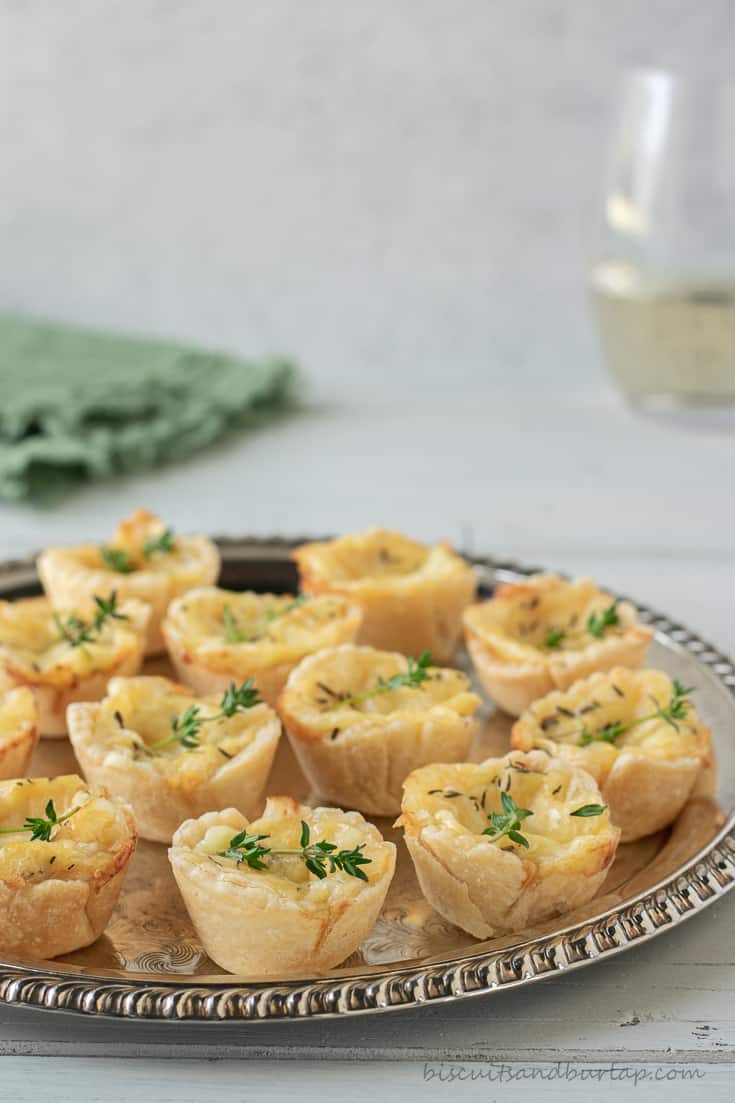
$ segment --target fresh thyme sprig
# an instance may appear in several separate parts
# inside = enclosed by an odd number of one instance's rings
[[[111,546],[102,546],[99,551],[104,564],[112,572],[125,574],[132,573],[137,569],[135,561],[131,554],[124,549]],[[142,555],[145,560],[149,560],[154,554],[171,554],[174,550],[174,534],[172,529],[166,528],[162,533],[145,538],[142,549]]]
[[[586,633],[597,639],[602,639],[607,629],[619,626],[620,622],[616,602],[613,602],[610,606],[598,613],[594,611],[588,616],[584,630],[573,632],[555,627],[550,628],[544,640],[543,646],[549,649],[554,649],[558,647],[566,640],[582,636]]]
[[[234,716],[237,712],[246,710],[262,703],[258,690],[255,685],[253,678],[249,678],[238,687],[234,682],[230,683],[228,689],[224,691],[220,703],[220,716],[226,718]],[[218,719],[216,716],[208,719]]]
[[[432,661],[430,651],[424,651],[417,660],[411,657],[407,658],[407,670],[397,673],[386,679],[379,675],[375,685],[365,690],[346,697],[339,697],[330,704],[330,708],[350,707],[372,697],[404,688],[418,688],[433,677],[429,672]]]
[[[330,873],[340,871],[364,881],[369,879],[361,867],[371,863],[372,859],[363,854],[365,843],[348,850],[338,850],[337,845],[326,840],[312,843],[309,825],[301,820],[300,848],[271,848],[260,845],[270,836],[249,833],[245,830],[233,836],[226,850],[219,852],[218,856],[230,859],[239,865],[243,863],[256,870],[268,870],[268,865],[262,860],[269,855],[295,855],[302,859],[307,869],[319,879],[323,879]]]
[[[233,644],[248,641],[250,637],[240,629],[233,614],[229,605],[225,605],[223,609],[223,615],[225,642]]]
[[[170,736],[152,745],[148,749],[154,753],[166,746],[176,743],[187,749],[194,749],[200,745],[200,730],[203,719],[200,714],[200,708],[194,704],[187,708],[183,714],[175,716],[172,721],[172,732]]]
[[[528,848],[529,844],[524,835],[520,833],[519,829],[523,821],[534,813],[531,810],[520,808],[509,793],[502,791],[500,795],[503,808],[503,813],[492,812],[488,816],[489,826],[481,833],[490,837],[491,841],[495,842],[507,835],[514,842]]]
[[[107,546],[100,547],[100,555],[106,567],[111,571],[116,573],[127,574],[135,571],[135,566],[129,554],[125,550]]]
[[[146,559],[150,559],[155,554],[171,554],[174,550],[174,534],[172,528],[166,528],[163,532],[156,536],[151,536],[146,539],[143,545],[143,554]]]
[[[224,605],[223,610],[224,636],[226,642],[234,644],[244,642],[251,642],[264,633],[258,632],[249,635],[240,628],[229,605]],[[265,611],[265,621],[269,624],[303,605],[309,598],[306,594],[298,593],[295,598],[282,608],[269,607]]]
[[[147,752],[154,754],[176,743],[188,750],[199,748],[201,741],[201,725],[225,718],[230,718],[240,712],[251,708],[261,703],[260,695],[251,677],[239,686],[232,682],[221,698],[219,711],[211,716],[202,716],[200,706],[194,704],[188,707],[183,714],[175,716],[172,721],[172,730],[170,735],[146,747]]]
[[[83,805],[77,805],[61,816],[57,815],[54,805],[53,800],[48,800],[45,810],[45,817],[27,817],[22,827],[1,829],[0,834],[5,835],[31,831],[31,841],[36,840],[47,842],[51,841],[53,829],[67,821],[80,810]]]
[[[600,816],[606,811],[608,805],[593,804],[589,804],[580,807],[574,811],[569,813],[570,816],[584,818]]]
[[[302,606],[309,600],[307,595],[300,592],[285,606],[280,609],[270,607],[266,611],[266,618],[269,623],[281,617]]]
[[[553,649],[559,646],[565,637],[565,631],[559,628],[553,627],[548,632],[544,642],[544,646],[549,649]]]
[[[692,705],[689,696],[696,687],[685,687],[675,679],[672,684],[672,691],[667,705],[661,706],[657,699],[651,695],[655,708],[653,712],[627,722],[621,721],[610,723],[592,733],[586,727],[579,734],[579,745],[584,747],[594,742],[606,742],[613,743],[622,735],[642,724],[657,718],[679,731],[678,722],[685,720]]]
[[[57,612],[53,614],[54,623],[59,633],[60,637],[72,647],[77,647],[94,642],[99,636],[103,628],[109,620],[129,620],[128,616],[118,611],[117,604],[117,591],[113,590],[108,599],[94,595],[96,609],[93,621],[84,621],[72,613],[63,621]]]
[[[617,606],[615,602],[607,608],[599,613],[592,612],[588,618],[586,626],[587,632],[594,637],[599,639],[603,637],[607,629],[611,627],[615,627],[619,625],[619,616],[617,610]]]
[[[618,720],[618,722],[612,722],[593,732],[586,728],[582,730],[579,736],[579,745],[585,747],[589,745],[593,742],[606,742],[612,744],[632,726]]]

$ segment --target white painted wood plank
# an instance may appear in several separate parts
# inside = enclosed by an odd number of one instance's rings
[[[601,1062],[575,1063],[466,1065],[404,1062],[398,1065],[374,1061],[370,1066],[328,1062],[279,1064],[277,1070],[271,1062],[205,1064],[191,1060],[168,1062],[81,1059],[56,1067],[54,1076],[48,1063],[25,1058],[12,1058],[3,1060],[0,1102],[17,1103],[48,1097],[52,1075],[55,1103],[125,1103],[134,1098],[161,1103],[199,1103],[206,1098],[216,1098],[219,1103],[288,1103],[295,1098],[318,1098],[321,1103],[364,1103],[367,1098],[377,1096],[387,1101],[420,1100],[424,1103],[491,1100],[511,1095],[519,1103],[543,1099],[587,1103],[593,1095],[597,1103],[618,1102],[623,1091],[635,1090],[635,1100],[644,1103],[666,1099],[668,1103],[690,1100],[696,1090],[714,1102],[731,1099],[734,1064]]]

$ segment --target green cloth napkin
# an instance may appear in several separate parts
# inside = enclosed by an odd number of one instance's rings
[[[288,362],[274,360],[251,362],[221,353],[165,342],[110,335],[14,317],[0,317],[0,498],[55,500],[83,481],[145,470],[186,456],[220,438],[228,430],[261,421],[265,413],[285,404],[293,369]]]

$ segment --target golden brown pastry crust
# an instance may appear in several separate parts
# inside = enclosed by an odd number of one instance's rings
[[[228,591],[215,587],[195,589],[173,603],[162,626],[168,649],[178,678],[201,695],[222,691],[234,680],[240,683],[251,677],[264,701],[274,705],[291,672],[305,656],[321,649],[353,641],[363,618],[360,608],[338,596],[327,596],[301,603],[291,596]],[[248,638],[240,642],[227,643],[223,619],[226,609]]]
[[[21,687],[6,692],[0,699],[0,779],[17,778],[26,775],[39,736],[38,723],[38,712],[33,694],[27,687]]]
[[[372,528],[363,534],[345,536],[336,540],[303,544],[291,553],[299,568],[302,591],[312,594],[341,594],[363,609],[363,620],[358,642],[380,649],[399,651],[417,657],[427,649],[436,663],[449,663],[461,631],[461,614],[476,594],[476,580],[471,566],[444,543],[428,548],[394,531]]]
[[[147,627],[150,615],[149,607],[140,601],[119,602],[119,611],[126,619],[108,621],[97,641],[73,649],[59,640],[53,621],[54,611],[47,597],[34,597],[10,602],[0,601],[0,692],[25,686],[33,692],[38,712],[38,729],[43,737],[60,738],[66,736],[66,711],[70,703],[81,700],[94,701],[104,696],[108,682],[114,675],[136,675],[143,661]],[[74,610],[91,621],[94,613],[86,606]],[[66,610],[59,614],[63,619],[69,614]]]
[[[472,606],[465,611],[464,622],[466,643],[481,683],[498,706],[511,715],[518,716],[534,701],[555,689],[566,689],[579,679],[599,670],[608,670],[616,666],[638,667],[643,661],[653,636],[652,628],[636,623],[634,607],[627,602],[616,603],[619,625],[608,629],[599,640],[583,630],[589,613],[600,613],[615,601],[611,595],[601,590],[589,578],[569,582],[554,575],[534,575],[523,582],[502,584],[490,600]],[[544,640],[552,627],[567,629],[565,641],[556,649],[545,648]]]
[[[445,918],[480,939],[508,932],[517,932],[554,915],[562,914],[586,903],[598,890],[615,855],[619,833],[607,814],[581,819],[570,814],[584,805],[602,803],[592,776],[538,750],[525,754],[517,752],[478,764],[434,764],[413,772],[406,781],[400,821],[422,891],[431,905]],[[521,831],[531,844],[528,850],[506,838],[494,841],[481,833],[491,811],[501,812],[500,791],[508,791],[518,805],[535,813],[523,821]]]
[[[593,734],[608,725],[650,715],[656,700],[663,706],[669,701],[673,686],[667,675],[659,671],[616,668],[608,673],[597,673],[575,683],[567,692],[553,692],[532,705],[513,726],[512,746],[526,751],[538,746],[588,772],[596,779],[613,821],[621,828],[621,841],[629,842],[669,826],[681,811],[700,778],[713,760],[710,732],[701,722],[694,707],[674,726],[657,717],[639,725],[610,742],[595,739],[586,746],[579,745],[579,733],[585,729]]]
[[[227,971],[248,977],[285,978],[319,975],[340,964],[357,949],[377,919],[393,875],[396,849],[356,812],[301,806],[288,797],[269,798],[262,818],[250,824],[233,808],[185,822],[176,832],[168,857],[192,921],[209,956]],[[273,838],[273,831],[281,832],[280,843],[297,847],[302,819],[310,825],[312,842],[323,838],[348,848],[363,843],[372,863],[364,867],[368,879],[367,883],[337,872],[320,881],[307,873],[300,885],[272,874],[218,859],[213,861],[195,849],[211,829],[223,825],[234,835],[244,829]]]
[[[215,583],[221,566],[218,547],[205,536],[175,537],[175,551],[171,555],[158,554],[145,561],[141,549],[147,538],[160,536],[165,530],[163,520],[140,508],[118,525],[109,546],[127,552],[137,567],[132,573],[120,573],[108,569],[101,558],[99,544],[49,548],[38,557],[37,568],[45,591],[56,608],[74,608],[90,601],[93,595],[107,597],[114,589],[120,600],[138,599],[151,607],[146,654],[151,655],[163,652],[166,646],[161,631],[161,623],[171,600],[192,588]]]
[[[86,808],[57,829],[52,842],[5,842],[0,847],[0,952],[9,955],[45,959],[71,952],[95,942],[106,926],[116,902],[136,843],[135,823],[130,808],[94,791]],[[52,798],[58,816],[78,803],[85,803],[90,790],[81,779],[71,774],[52,779],[38,778],[0,782],[0,828],[20,826],[27,816],[44,816],[47,801]],[[77,845],[75,841],[98,847],[93,854]],[[69,856],[74,861],[63,864]]]
[[[400,809],[403,779],[415,768],[437,760],[464,761],[477,728],[475,717],[481,699],[470,691],[468,676],[456,670],[432,668],[432,680],[419,687],[395,691],[366,700],[354,708],[339,705],[338,695],[358,692],[407,670],[407,660],[401,654],[348,644],[320,652],[304,660],[291,675],[277,705],[293,749],[308,780],[321,799],[373,815],[396,815]]]
[[[183,714],[189,705],[198,705],[204,715],[218,712],[220,697],[195,698],[190,689],[161,677],[113,678],[103,703],[75,703],[68,711],[69,737],[86,779],[96,786],[104,786],[114,795],[131,804],[142,838],[169,843],[180,823],[208,811],[233,806],[250,817],[262,806],[263,795],[281,733],[281,724],[273,710],[263,703],[213,725],[201,725],[203,748],[191,750],[173,744],[163,756],[151,756],[136,750],[134,743],[148,744],[169,733],[172,716]]]

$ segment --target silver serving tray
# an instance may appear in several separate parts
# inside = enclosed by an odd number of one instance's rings
[[[170,873],[164,846],[141,841],[114,915],[104,935],[93,946],[53,961],[6,959],[0,961],[0,999],[6,1003],[91,1015],[139,1019],[206,1021],[271,1020],[364,1014],[460,999],[524,985],[594,963],[647,940],[696,914],[735,884],[735,666],[725,656],[671,619],[638,605],[641,619],[657,630],[648,663],[695,687],[698,711],[713,730],[720,779],[712,772],[672,829],[621,848],[598,896],[581,910],[514,936],[478,942],[441,919],[421,897],[407,852],[389,821],[375,820],[383,833],[399,842],[398,870],[381,916],[358,953],[328,976],[267,983],[224,973],[207,958],[188,919]],[[282,540],[219,540],[223,556],[222,585],[236,589],[294,591],[297,577],[288,553],[294,542]],[[487,704],[483,730],[470,755],[476,761],[507,750],[510,720]],[[308,788],[283,738],[268,790],[309,800]],[[13,598],[39,591],[33,560],[0,564],[0,596]],[[68,742],[45,740],[35,755],[31,773],[38,776],[78,770]],[[489,594],[497,583],[533,573],[526,567],[471,556],[482,593]],[[166,663],[157,662],[150,669],[165,673]],[[456,663],[468,664],[460,650]]]

